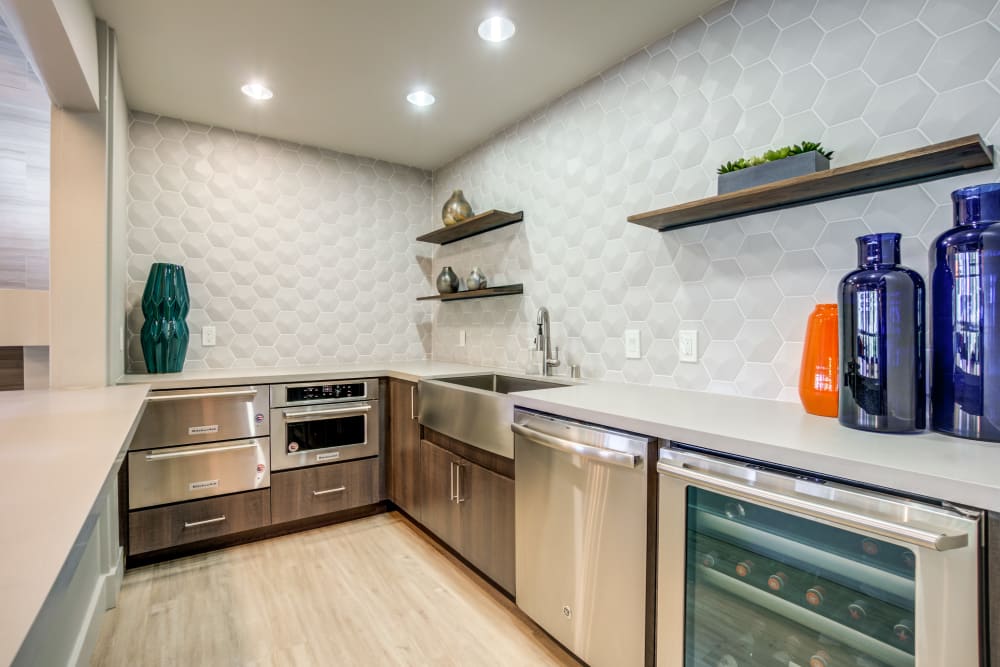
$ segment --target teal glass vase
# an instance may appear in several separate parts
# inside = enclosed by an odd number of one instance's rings
[[[140,340],[148,373],[158,373],[181,372],[189,340],[189,329],[185,320],[190,308],[190,301],[184,269],[180,265],[165,263],[154,263],[151,267],[141,302],[142,309],[145,319],[140,332]]]

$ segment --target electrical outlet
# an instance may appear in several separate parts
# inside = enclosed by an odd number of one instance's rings
[[[698,360],[698,334],[697,330],[680,330],[678,338],[678,357],[680,362],[691,363],[696,363]]]
[[[216,346],[216,327],[212,326],[204,326],[202,329],[202,346],[205,347]]]
[[[462,347],[466,346],[466,330],[460,328],[458,335],[458,347]]]
[[[629,329],[624,331],[625,357],[628,359],[637,359],[641,358],[641,342],[640,331],[635,329]]]

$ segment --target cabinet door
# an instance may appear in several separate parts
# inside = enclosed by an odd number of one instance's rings
[[[369,458],[345,462],[278,472],[271,476],[272,523],[276,524],[372,504],[380,500],[378,486],[378,458]]]
[[[508,592],[513,593],[515,586],[515,570],[514,481],[473,463],[462,460],[457,471],[457,491],[460,510],[460,544],[458,548],[466,559]]]
[[[454,501],[456,477],[455,472],[457,465],[463,459],[423,439],[420,444],[421,494],[421,523],[441,539],[457,550],[461,551],[459,522],[460,518],[460,505]]]
[[[420,484],[421,472],[419,459],[420,447],[416,400],[416,384],[397,380],[389,380],[390,423],[389,456],[387,471],[389,497],[394,503],[416,519],[420,520]]]

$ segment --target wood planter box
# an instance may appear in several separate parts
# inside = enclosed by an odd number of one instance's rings
[[[770,162],[732,172],[720,174],[718,178],[718,194],[721,195],[762,185],[830,169],[830,160],[815,150]]]

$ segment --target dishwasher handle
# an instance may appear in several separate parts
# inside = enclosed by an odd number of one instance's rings
[[[968,535],[964,533],[943,533],[903,524],[856,512],[817,499],[791,495],[753,486],[740,481],[695,469],[682,462],[672,464],[662,460],[656,465],[659,473],[711,491],[736,495],[750,501],[757,501],[777,509],[825,521],[846,529],[871,533],[904,542],[917,547],[939,551],[945,551],[968,546]]]
[[[553,436],[515,423],[510,426],[514,434],[537,444],[565,453],[579,456],[595,462],[608,464],[632,469],[638,465],[640,457],[626,453],[576,442]]]

